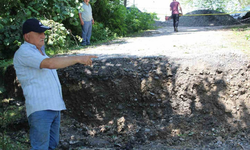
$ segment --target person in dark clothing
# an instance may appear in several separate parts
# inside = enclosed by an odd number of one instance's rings
[[[174,30],[176,32],[178,32],[179,16],[180,12],[179,11],[180,9],[181,13],[183,13],[182,10],[182,9],[179,2],[175,0],[173,0],[173,1],[170,5],[170,11],[172,11],[172,15]]]

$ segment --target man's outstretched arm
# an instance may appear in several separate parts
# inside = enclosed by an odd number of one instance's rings
[[[91,55],[87,55],[85,56],[75,56],[61,57],[47,58],[42,61],[40,65],[40,69],[41,68],[56,69],[63,68],[73,65],[77,63],[83,64],[86,65],[92,65],[92,58],[99,58],[96,56]]]

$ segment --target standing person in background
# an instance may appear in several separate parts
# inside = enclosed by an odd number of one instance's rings
[[[46,55],[44,46],[45,36],[44,32],[52,28],[43,25],[39,20],[33,18],[25,21],[22,29],[23,33],[24,43],[20,47],[15,53],[13,61],[17,77],[20,82],[22,87],[25,100],[26,111],[30,128],[29,137],[30,135],[31,150],[54,150],[59,143],[60,116],[60,112],[66,109],[65,104],[63,100],[61,86],[56,69],[66,67],[78,63],[86,65],[92,65],[92,58],[98,58],[95,56],[78,56],[58,57],[50,58]]]
[[[92,30],[92,24],[94,24],[94,21],[92,13],[92,8],[90,4],[89,3],[90,0],[83,0],[82,6],[82,10],[83,11],[79,10],[79,17],[81,22],[82,30],[82,39],[83,39],[81,44],[82,46],[89,45],[90,45],[90,41]]]
[[[172,15],[174,30],[176,32],[178,32],[179,16],[180,12],[179,14],[179,8],[182,14],[183,13],[182,10],[181,5],[180,7],[180,3],[175,0],[173,0],[173,1],[170,5],[170,11],[172,11]]]

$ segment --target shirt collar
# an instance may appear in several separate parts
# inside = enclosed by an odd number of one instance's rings
[[[24,41],[24,44],[26,44],[31,47],[37,49],[39,51],[35,45],[30,43],[26,41]],[[43,46],[42,45],[41,50],[43,53],[44,55],[45,53],[45,46]]]
[[[33,44],[30,43],[26,41],[24,41],[24,44],[26,44],[32,47],[37,49],[37,47]]]

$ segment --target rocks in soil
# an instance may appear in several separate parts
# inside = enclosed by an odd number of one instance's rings
[[[169,120],[171,116],[188,115],[196,114],[203,115],[211,114],[222,122],[230,121],[239,123],[243,126],[247,126],[249,122],[247,118],[249,116],[246,112],[250,104],[246,100],[249,96],[247,89],[249,85],[247,82],[248,78],[248,67],[225,70],[216,68],[212,68],[205,70],[198,70],[193,67],[187,68],[173,68],[166,58],[136,58],[132,59],[120,58],[116,59],[108,59],[95,61],[92,67],[86,67],[82,65],[75,65],[58,71],[63,89],[64,97],[68,110],[67,113],[81,122],[101,124],[106,123],[114,119],[124,117],[124,121],[127,118],[146,118],[152,120],[166,119]],[[118,131],[119,132],[125,129],[121,126]],[[209,123],[205,126],[209,127]]]

